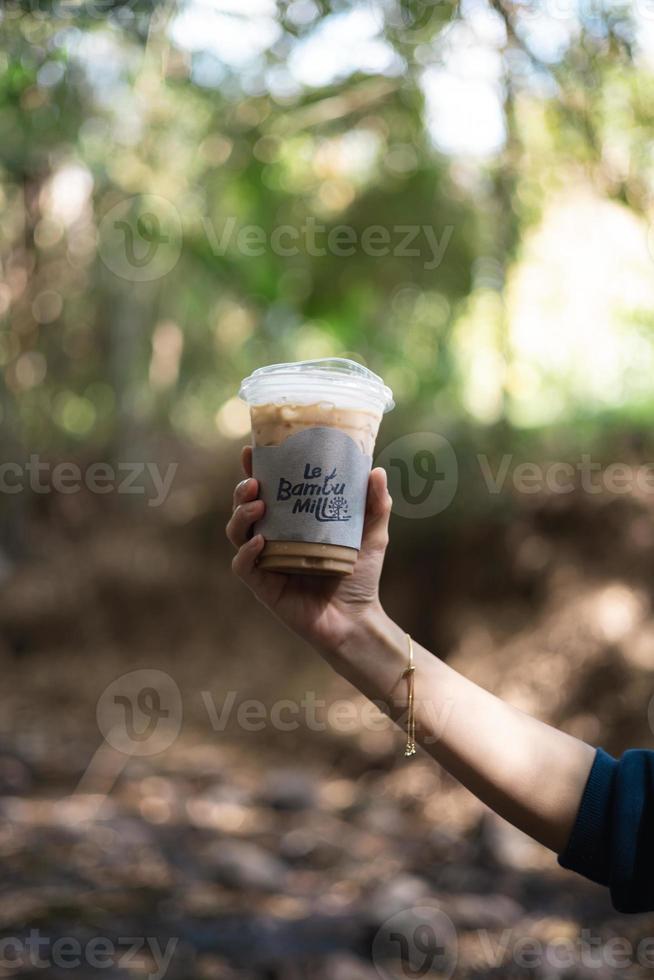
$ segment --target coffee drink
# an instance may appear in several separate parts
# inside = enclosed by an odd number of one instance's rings
[[[255,405],[251,407],[252,431],[254,445],[261,446],[279,445],[287,438],[295,433],[308,428],[328,427],[338,429],[351,437],[365,455],[372,456],[382,413],[362,410],[341,408],[325,403],[313,404],[273,404]]]
[[[392,407],[392,395],[379,378],[358,364],[343,358],[283,365],[260,369],[242,383],[241,394],[250,404],[253,445],[253,474],[260,482],[260,493],[266,504],[266,515],[256,528],[267,540],[259,564],[268,571],[322,575],[350,575],[358,558],[368,478],[378,429],[383,413]]]

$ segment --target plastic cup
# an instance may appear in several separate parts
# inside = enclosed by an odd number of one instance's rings
[[[360,547],[368,480],[376,438],[383,414],[394,407],[392,392],[378,376],[354,360],[336,358],[271,365],[259,369],[241,383],[239,394],[250,406],[253,450],[253,475],[260,483],[260,494],[266,505],[266,513],[255,529],[267,539],[258,565],[268,571],[320,575],[346,575],[352,573]]]

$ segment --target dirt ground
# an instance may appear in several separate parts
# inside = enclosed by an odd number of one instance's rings
[[[402,735],[387,724],[365,725],[362,699],[301,644],[272,622],[231,577],[223,528],[232,473],[213,474],[202,467],[158,512],[81,497],[35,500],[24,516],[24,549],[19,559],[6,557],[0,611],[3,693],[0,717],[0,922],[3,938],[0,976],[125,978],[166,975],[170,980],[362,980],[428,977],[640,978],[651,975],[654,958],[641,943],[654,929],[652,916],[625,917],[613,912],[604,890],[559,869],[554,856],[496,818],[422,754],[409,763],[402,758]],[[508,515],[485,515],[411,538],[396,518],[383,588],[387,608],[421,641],[462,671],[521,707],[613,752],[652,742],[654,520],[645,500],[574,496],[511,500]],[[103,740],[107,693],[138,670],[155,689],[160,679],[180,707],[156,751],[140,753]],[[342,698],[357,707],[354,723],[337,714]],[[32,930],[42,941],[38,966],[27,942]],[[630,946],[627,964],[615,960],[615,939]],[[306,705],[297,717],[278,705],[286,700]],[[145,699],[145,719],[162,705]],[[109,950],[98,967],[97,939]],[[402,963],[403,935],[414,944]]]

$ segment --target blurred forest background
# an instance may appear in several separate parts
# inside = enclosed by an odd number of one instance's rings
[[[425,645],[513,703],[611,751],[652,743],[654,492],[654,281],[653,248],[654,7],[645,0],[336,0],[6,1],[0,11],[0,326],[2,473],[0,500],[0,653],[4,672],[0,719],[0,928],[6,937],[141,937],[178,940],[169,980],[372,980],[376,977],[611,977],[608,965],[530,966],[490,957],[478,929],[555,943],[591,927],[600,938],[649,936],[652,917],[620,918],[602,891],[558,870],[554,856],[510,830],[424,758],[404,763],[399,732],[335,723],[329,704],[362,702],[297,641],[274,624],[231,577],[224,528],[249,423],[235,395],[241,378],[263,363],[336,355],[356,356],[393,386],[398,408],[384,420],[379,444],[405,459],[410,487],[393,486],[396,507],[382,595],[390,612]],[[131,757],[102,742],[104,692],[129,683],[138,708],[143,678],[156,688],[160,670],[179,697],[184,719],[177,737]],[[404,909],[407,936],[421,923],[417,907],[442,909],[458,931],[459,965],[411,973],[374,939],[385,922]],[[593,485],[517,487],[513,475],[518,464],[584,461],[592,465]],[[422,507],[419,433],[443,436],[446,479]],[[270,710],[283,698],[298,703],[314,691],[323,725],[273,723]],[[156,964],[145,953],[100,971],[106,979],[153,976]],[[262,733],[237,722],[237,707],[258,698],[267,718]],[[3,958],[0,976],[43,976],[42,968]],[[99,491],[87,475],[99,463],[116,476]],[[50,976],[95,975],[85,964],[51,968]],[[151,477],[170,468],[173,482],[158,496]],[[127,466],[136,467],[131,491],[119,488]],[[621,464],[619,483],[601,480],[615,462]],[[509,474],[495,493],[486,476]]]

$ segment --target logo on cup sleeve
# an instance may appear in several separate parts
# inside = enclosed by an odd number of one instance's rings
[[[360,546],[370,459],[347,433],[334,428],[317,426],[294,433],[277,446],[255,446],[253,452],[253,471],[261,486],[261,494],[266,504],[266,513],[257,527],[269,540],[286,540],[292,528],[291,540],[323,543],[355,548]]]
[[[381,980],[409,980],[415,978],[438,977],[438,980],[450,980],[456,968],[458,957],[458,936],[452,920],[442,911],[435,907],[426,906],[407,909],[397,913],[385,921],[376,934],[372,946],[372,961]]]
[[[436,432],[419,432],[405,435],[393,441],[380,452],[375,461],[375,466],[382,466],[387,471],[389,491],[393,500],[392,512],[400,516],[413,519],[429,518],[441,513],[452,503],[458,487],[458,461],[453,447],[445,437]]]
[[[101,258],[106,267],[118,277],[133,282],[149,282],[163,277],[175,267],[180,257],[182,245],[182,224],[178,209],[168,200],[158,195],[138,195],[124,199],[113,206],[101,219],[98,230],[98,249]]]
[[[158,669],[141,669],[124,674],[106,687],[97,704],[96,715],[98,726],[106,742],[117,751],[128,755],[147,756],[161,752],[171,746],[181,730],[183,712],[181,696],[178,686],[170,675]]]
[[[305,462],[301,482],[295,483],[284,475],[279,478],[276,501],[293,501],[292,514],[304,513],[311,514],[318,522],[341,521],[349,521],[351,517],[349,513],[349,506],[345,493],[347,485],[345,481],[339,482],[337,467],[325,470],[320,466]]]

